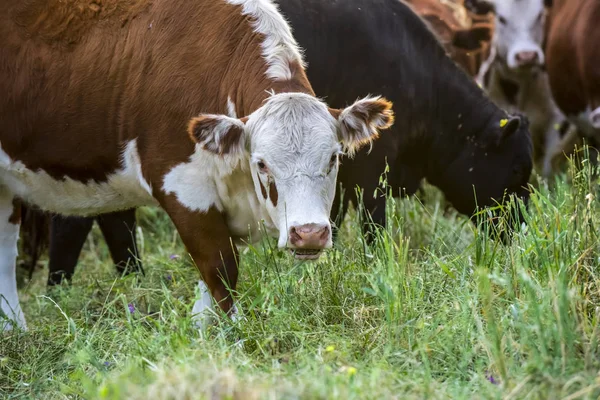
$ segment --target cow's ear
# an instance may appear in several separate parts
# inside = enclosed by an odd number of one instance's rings
[[[513,116],[508,119],[504,119],[500,121],[500,125],[502,129],[501,136],[501,141],[506,140],[518,131],[521,125],[521,118],[518,116]]]
[[[378,97],[367,97],[357,101],[352,105],[342,110],[330,109],[331,114],[338,120],[338,129],[339,139],[351,155],[363,145],[369,143],[378,137],[378,130],[390,128],[394,121],[394,114],[392,110],[392,103],[384,98]]]
[[[191,119],[188,126],[188,132],[192,140],[197,143],[205,150],[221,156],[225,155],[229,155],[233,156],[240,155],[245,151],[245,119],[237,119],[223,115],[203,114],[199,116]]]

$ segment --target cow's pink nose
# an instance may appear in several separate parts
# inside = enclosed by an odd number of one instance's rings
[[[292,226],[289,231],[289,240],[293,247],[299,249],[324,249],[328,242],[330,237],[330,230],[328,225],[314,224],[304,224],[306,225]]]
[[[520,52],[515,55],[516,60],[520,67],[521,66],[530,66],[536,64],[538,61],[538,53],[535,51],[522,51],[524,52]]]

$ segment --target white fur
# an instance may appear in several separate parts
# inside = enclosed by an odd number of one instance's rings
[[[219,156],[204,150],[198,144],[194,153],[187,162],[177,165],[165,175],[162,188],[165,192],[174,194],[182,205],[193,211],[206,211],[213,206],[227,215],[229,227],[233,234],[243,239],[259,240],[264,232],[260,229],[263,224],[270,235],[279,235],[279,245],[284,248],[287,244],[287,232],[290,226],[312,223],[329,225],[329,216],[334,195],[337,166],[328,173],[329,162],[331,155],[340,151],[337,135],[337,124],[325,105],[315,97],[299,93],[283,93],[270,96],[262,106],[248,117],[244,134],[249,142],[250,153],[236,159]],[[261,178],[267,193],[269,189],[267,177],[259,173],[257,166],[259,159],[265,162],[277,187],[278,197],[277,207],[268,199],[263,198],[259,184]]]
[[[587,137],[595,137],[596,139],[600,139],[600,127],[595,127],[592,120],[592,115],[594,112],[599,113],[596,115],[600,115],[599,109],[592,111],[589,105],[586,110],[577,115],[573,116],[569,116],[569,121],[576,126],[583,135]]]
[[[590,113],[590,120],[593,127],[600,130],[600,106]]]
[[[21,161],[14,161],[0,148],[0,185],[6,186],[10,192],[27,201],[38,206],[42,209],[67,215],[92,215],[140,206],[157,204],[152,195],[152,189],[142,174],[136,140],[126,143],[122,156],[122,168],[108,177],[107,181],[99,183],[93,181],[84,183],[67,177],[62,180],[56,180],[44,171],[35,171],[28,169]]]
[[[543,35],[545,19],[543,0],[492,0],[496,10],[496,17],[495,44],[498,57],[511,69],[517,68],[516,54],[520,52],[531,51],[537,53],[539,63],[544,64],[544,54],[541,46],[543,39]],[[500,22],[501,17],[506,20],[506,25]],[[538,18],[542,13],[542,19]]]
[[[266,61],[268,66],[266,74],[270,79],[283,81],[292,79],[292,75],[290,64],[294,62],[304,65],[302,58],[301,52],[288,24],[280,13],[277,6],[269,0],[226,0],[229,4],[242,6],[243,10],[243,14],[252,18],[254,30],[263,35],[264,39],[262,46],[262,55]]]
[[[13,197],[11,193],[4,187],[0,187],[0,308],[3,314],[10,318],[10,322],[0,316],[0,330],[9,330],[13,328],[13,322],[20,328],[26,329],[26,325],[23,313],[20,306],[19,301],[16,284],[16,269],[17,245],[19,234],[19,226],[9,222],[9,218],[13,211],[13,207],[12,203]]]
[[[186,163],[177,164],[164,178],[163,191],[168,194],[174,194],[182,205],[191,210],[205,212],[214,207],[220,211],[225,211],[228,218],[228,225],[233,235],[245,238],[249,236],[254,240],[260,240],[262,236],[260,228],[263,222],[270,232],[277,232],[266,211],[262,208],[254,190],[254,186],[247,166],[248,160],[238,162],[233,164],[215,154],[205,151],[198,144],[194,153]]]
[[[340,151],[337,135],[337,122],[329,112],[325,104],[306,94],[294,93],[285,93],[271,96],[264,105],[251,115],[246,125],[250,136],[250,147],[251,151],[250,168],[254,182],[256,195],[261,201],[279,232],[278,247],[285,247],[288,243],[288,231],[290,227],[313,223],[321,224],[329,226],[329,216],[335,191],[335,183],[337,175],[337,165],[328,173],[329,161],[332,155]],[[268,180],[259,172],[257,164],[260,159],[268,165],[270,178],[276,186],[278,194],[278,200],[276,208],[270,199],[262,199],[258,175],[269,193]]]
[[[195,327],[201,331],[205,330],[214,322],[215,308],[212,297],[207,286],[204,281],[200,280],[199,279],[197,287],[196,296],[199,299],[195,301],[192,310],[192,317]],[[234,304],[230,314],[230,317],[233,322],[241,321],[242,317],[238,310],[237,305]]]
[[[237,118],[236,107],[234,102],[232,101],[230,96],[228,96],[227,102],[227,106],[228,116],[232,118]]]
[[[197,328],[197,329],[204,330],[212,323],[214,314],[213,299],[206,284],[200,279],[198,283],[196,295],[198,298],[194,304],[192,311],[192,317]]]

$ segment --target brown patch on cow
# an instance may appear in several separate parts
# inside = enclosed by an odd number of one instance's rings
[[[550,9],[546,23],[548,32],[545,51],[546,57],[546,69],[554,100],[562,112],[566,115],[576,115],[584,111],[596,97],[600,98],[600,71],[598,67],[600,63],[600,31],[597,27],[600,16],[600,1],[579,1],[575,0],[563,1],[556,0]]]
[[[482,64],[489,56],[491,49],[491,40],[494,30],[494,17],[492,13],[486,13],[478,14],[466,7],[463,0],[452,0],[442,2],[438,0],[406,0],[416,13],[424,19],[444,47],[448,55],[471,76],[476,76]]]
[[[260,176],[257,172],[257,179],[258,179],[262,195],[265,200],[267,199],[267,193],[265,188],[260,178]]]
[[[219,155],[229,154],[238,147],[244,133],[243,128],[231,122],[230,126],[226,133],[220,133],[217,137],[215,130],[219,124],[227,123],[227,119],[220,119],[207,115],[203,115],[190,120],[188,127],[188,132],[193,141],[201,144],[203,149]]]
[[[232,237],[227,224],[226,216],[220,212],[214,206],[205,212],[193,211],[181,206],[175,195],[160,196],[158,200],[163,208],[168,214],[175,225],[188,252],[192,257],[212,295],[225,312],[229,312],[233,305],[233,299],[229,290],[235,291],[238,277],[238,251],[232,240],[237,239]]]
[[[21,202],[18,198],[14,198],[12,202],[13,208],[11,215],[9,217],[8,222],[12,224],[16,225],[20,224],[21,220]]]
[[[361,100],[344,110],[328,109],[332,116],[337,119],[340,125],[339,133],[341,141],[347,145],[350,157],[354,155],[356,151],[379,136],[379,130],[388,128],[394,123],[394,115],[391,102],[384,98],[377,99]]]
[[[380,98],[375,101],[360,105],[366,122],[373,123],[373,120],[377,121],[376,127],[379,129],[386,129],[393,125],[395,117],[392,109],[393,103],[383,98]]]
[[[195,148],[186,132],[188,121],[200,113],[227,115],[227,97],[231,97],[240,116],[249,115],[262,105],[269,92],[294,91],[313,93],[300,62],[292,61],[290,65],[293,75],[291,80],[274,82],[265,76],[267,66],[262,55],[263,36],[254,32],[250,20],[242,14],[242,6],[207,0],[176,0],[165,2],[146,0],[49,0],[29,0],[25,2],[7,2],[0,16],[0,69],[8,72],[0,75],[0,139],[3,149],[11,159],[22,163],[30,170],[46,172],[55,179],[70,178],[77,181],[106,181],[109,175],[120,168],[120,158],[125,144],[136,138],[144,177],[158,192],[164,175],[177,164],[188,161]],[[230,136],[219,150],[224,152],[231,149],[236,137]]]
[[[457,31],[454,36],[452,41],[452,45],[457,48],[470,51],[474,51],[480,48],[483,42],[489,42],[492,38],[493,24],[479,24],[468,29]]]
[[[271,179],[269,182],[269,197],[274,207],[276,207],[278,202],[278,193],[275,182]]]
[[[233,128],[228,131],[225,135],[221,137],[220,148],[221,146],[222,152],[219,154],[229,154],[233,152],[233,149],[240,149],[240,143],[243,139],[244,132],[243,128],[238,126],[234,126]]]
[[[365,125],[375,124],[375,127],[379,129],[388,129],[394,122],[394,113],[392,109],[393,103],[384,98],[380,98],[373,101],[356,103],[352,107],[352,116],[361,120],[361,123]],[[338,110],[330,109],[329,111],[334,118],[338,119],[343,110]],[[355,129],[350,126],[344,121],[342,121],[348,131]]]
[[[24,28],[29,35],[36,36],[49,44],[59,43],[70,46],[77,44],[83,39],[94,26],[104,20],[112,18],[118,18],[123,26],[130,20],[134,18],[150,4],[151,0],[98,0],[94,1],[84,0],[36,0],[32,1],[25,1],[23,6],[18,9],[14,18],[16,23]]]

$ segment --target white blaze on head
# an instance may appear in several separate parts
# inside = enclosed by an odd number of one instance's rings
[[[492,0],[496,11],[496,35],[495,39],[497,56],[511,69],[544,65],[544,54],[542,48],[544,33],[545,16],[544,0]]]
[[[233,162],[240,160],[248,160],[257,198],[279,230],[278,246],[294,249],[299,258],[316,258],[323,248],[331,247],[331,235],[330,214],[335,191],[339,156],[345,149],[352,153],[364,144],[372,141],[377,135],[377,129],[386,129],[394,123],[390,102],[380,98],[366,98],[343,110],[330,109],[315,97],[300,93],[282,93],[270,96],[260,108],[247,117],[240,119],[219,115],[202,115],[190,121],[189,132],[192,138],[206,150],[219,154]]]

